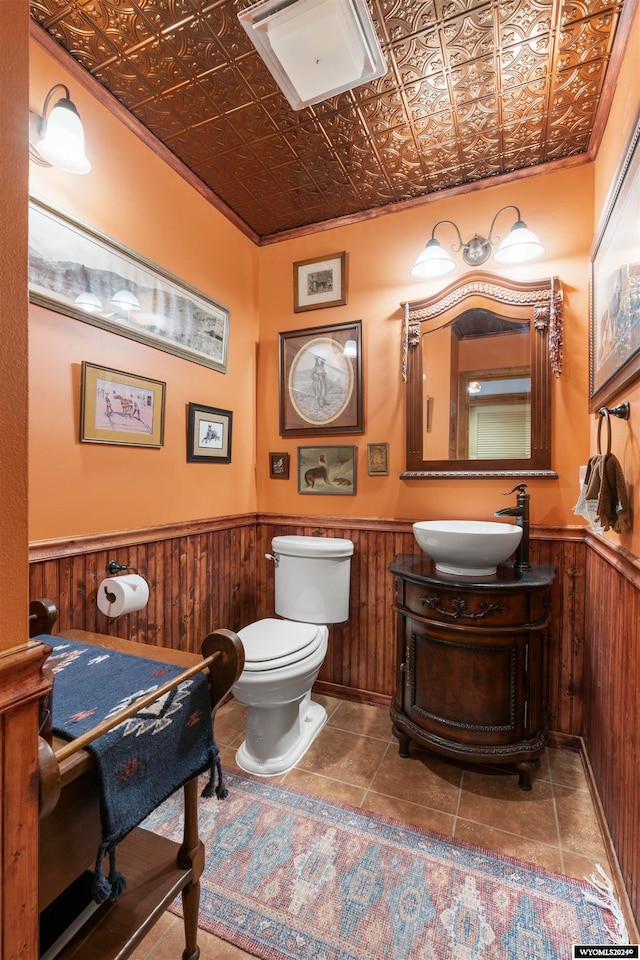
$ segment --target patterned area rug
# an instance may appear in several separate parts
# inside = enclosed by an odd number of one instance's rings
[[[571,956],[571,944],[628,943],[605,884],[594,885],[543,871],[530,864],[501,856],[335,802],[330,802],[250,776],[227,774],[228,798],[222,802],[212,799],[200,802],[200,832],[206,848],[206,866],[201,882],[200,926],[263,960],[485,960],[560,960]],[[182,798],[175,796],[156,811],[142,825],[177,840],[181,838]],[[179,914],[179,901],[171,908]]]

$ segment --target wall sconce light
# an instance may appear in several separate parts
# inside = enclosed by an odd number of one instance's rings
[[[411,271],[412,277],[420,279],[430,279],[446,275],[455,269],[455,264],[450,255],[435,238],[436,229],[442,224],[448,223],[453,226],[457,234],[459,243],[451,248],[454,253],[462,251],[462,259],[468,265],[474,267],[481,265],[489,258],[492,248],[500,239],[493,237],[493,230],[498,216],[506,210],[511,209],[517,213],[517,219],[509,233],[502,239],[494,256],[496,262],[502,264],[518,264],[528,262],[544,253],[544,247],[522,220],[519,209],[512,205],[507,205],[499,210],[494,216],[487,239],[477,234],[469,241],[465,243],[456,224],[449,220],[440,220],[433,228],[432,235],[425,248],[419,255]]]
[[[357,345],[356,340],[350,339],[345,342],[343,352],[343,356],[349,358],[357,358]]]
[[[78,112],[70,97],[68,88],[63,84],[56,84],[48,93],[44,102],[42,117],[30,111],[30,158],[42,166],[57,166],[71,173],[85,174],[91,170],[91,165],[85,154],[84,147],[84,133]],[[51,107],[51,101],[57,91],[63,91],[64,95]]]

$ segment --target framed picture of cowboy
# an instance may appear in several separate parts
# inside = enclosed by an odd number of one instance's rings
[[[362,433],[364,429],[362,386],[362,322],[358,320],[353,322],[284,332],[279,334],[279,370],[280,436],[299,436]]]
[[[85,442],[119,444],[162,448],[164,440],[164,414],[166,383],[87,362],[82,362],[80,441]]]

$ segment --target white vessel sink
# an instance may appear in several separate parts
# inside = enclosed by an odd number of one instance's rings
[[[519,545],[523,531],[521,527],[509,522],[458,520],[419,521],[413,524],[414,535],[421,549],[435,561],[436,569],[440,572],[465,576],[487,576],[496,573],[497,565],[509,559]]]

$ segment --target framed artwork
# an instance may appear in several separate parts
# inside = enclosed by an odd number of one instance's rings
[[[362,387],[362,353],[361,320],[349,323],[279,333],[279,400],[281,436],[302,436],[318,434],[337,434],[360,433],[364,430]]]
[[[103,234],[32,197],[29,204],[29,295],[31,302],[222,372],[226,371],[229,334],[230,313],[229,309],[155,264]]]
[[[166,383],[86,362],[82,362],[80,437],[81,442],[104,443],[162,448],[164,436],[164,412]]]
[[[590,272],[590,411],[595,412],[640,375],[640,234],[637,229],[640,218],[640,119],[639,115],[596,236],[589,262]]]
[[[233,415],[231,411],[192,403],[188,403],[187,462],[229,463],[231,459],[232,427],[232,419]]]
[[[293,263],[294,279],[294,312],[299,312],[346,304],[346,253],[343,252]]]
[[[388,443],[369,443],[367,447],[367,455],[368,471],[369,475],[389,475],[388,452]]]
[[[357,489],[356,466],[356,447],[351,445],[344,446],[332,446],[298,447],[298,492],[302,494],[354,495]]]
[[[289,479],[289,452],[269,452],[269,458],[270,478],[275,479]]]

